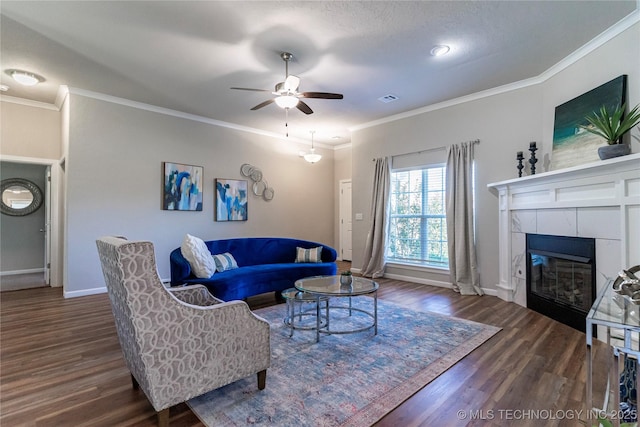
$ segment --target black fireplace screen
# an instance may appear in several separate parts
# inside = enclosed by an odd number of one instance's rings
[[[531,273],[531,292],[559,304],[566,304],[584,312],[588,312],[593,302],[592,297],[592,290],[594,286],[592,282],[592,266],[587,258],[569,260],[562,254],[543,253],[531,251],[532,266]]]
[[[586,315],[591,307],[595,298],[595,239],[574,237],[527,234],[527,307],[539,312],[584,332]]]

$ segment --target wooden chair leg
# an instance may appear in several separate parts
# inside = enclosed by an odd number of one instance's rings
[[[258,384],[258,388],[259,390],[263,390],[265,388],[266,384],[266,376],[267,372],[266,369],[257,373]]]
[[[158,412],[157,411],[158,425],[160,427],[168,427],[169,425],[169,417],[170,409],[166,408],[162,410]]]
[[[139,384],[136,379],[135,379],[133,375],[131,375],[132,386],[134,390],[139,390]]]

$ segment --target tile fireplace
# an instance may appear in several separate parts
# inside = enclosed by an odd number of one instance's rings
[[[527,278],[543,276],[549,279],[554,269],[563,275],[569,275],[568,271],[581,271],[573,276],[580,276],[577,280],[583,284],[587,280],[594,282],[596,294],[614,279],[621,269],[640,264],[640,196],[640,153],[617,158],[490,184],[488,189],[498,196],[498,219],[499,281],[496,285],[496,294],[499,298],[527,307],[547,302],[551,291],[546,282],[534,282],[534,286],[542,295],[534,296],[527,292]],[[549,257],[563,251],[537,248],[533,251],[534,261],[528,261],[532,254],[527,248],[528,235],[541,235],[591,239],[595,248],[594,255],[574,254],[569,256]],[[553,298],[565,308],[564,304],[576,301],[580,311],[590,308],[591,301],[582,297],[587,290],[564,289],[564,285],[554,291],[558,296]],[[592,271],[588,273],[578,266],[585,259],[591,259],[585,263],[591,265]],[[585,326],[583,320],[579,326],[583,331]],[[549,269],[543,269],[544,262]]]

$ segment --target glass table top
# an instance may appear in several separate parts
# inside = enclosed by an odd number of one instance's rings
[[[614,291],[612,285],[613,281],[609,281],[601,291],[587,316],[587,320],[594,323],[605,322],[618,324],[622,326],[635,327],[640,327],[640,305],[636,305],[629,298],[619,294]]]
[[[334,276],[315,276],[302,279],[296,281],[295,286],[298,290],[317,295],[336,296],[351,296],[367,294],[375,292],[378,288],[378,283],[370,279],[360,277],[352,276],[352,281],[351,285],[341,285],[340,280],[340,275]]]

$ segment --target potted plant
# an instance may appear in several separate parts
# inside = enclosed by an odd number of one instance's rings
[[[352,273],[350,270],[346,270],[341,273],[340,278],[340,284],[346,286],[347,286],[351,285],[352,281]]]
[[[620,105],[611,112],[603,105],[598,112],[593,112],[593,114],[585,117],[590,125],[579,125],[583,129],[606,139],[608,146],[599,147],[598,152],[599,156],[602,160],[625,155],[630,154],[630,147],[622,141],[622,136],[635,126],[640,123],[640,104],[636,106],[624,117],[625,104]]]

